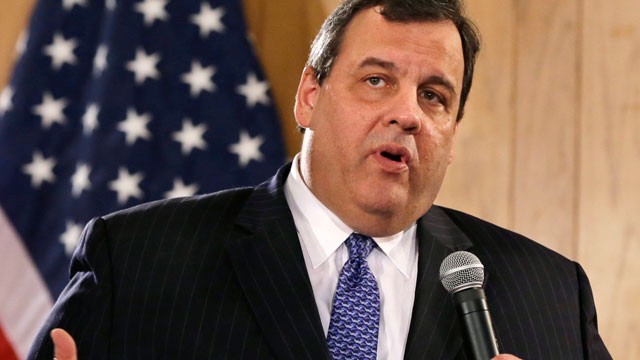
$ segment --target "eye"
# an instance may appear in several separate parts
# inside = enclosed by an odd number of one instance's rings
[[[428,101],[431,102],[435,102],[443,105],[445,104],[445,100],[439,95],[435,92],[433,91],[427,90],[423,92],[422,93],[422,97]]]
[[[373,87],[378,88],[383,87],[385,84],[385,82],[381,77],[377,76],[373,76],[366,78],[366,82]]]

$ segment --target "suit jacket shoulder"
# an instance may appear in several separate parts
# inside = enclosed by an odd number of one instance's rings
[[[525,358],[568,358],[607,359],[611,358],[598,333],[595,307],[588,279],[580,265],[564,256],[522,235],[456,210],[440,208],[469,238],[472,245],[469,249],[481,259],[485,268],[485,288],[501,350]]]
[[[473,247],[492,246],[499,246],[503,250],[511,249],[515,251],[514,256],[519,251],[526,250],[535,249],[542,252],[549,261],[557,261],[562,263],[573,262],[565,256],[523,235],[463,212],[445,207],[440,207],[460,228],[466,234],[473,234]],[[508,242],[511,246],[506,246]]]
[[[222,220],[219,225],[224,225],[226,219],[232,219],[236,216],[248,198],[255,189],[248,187],[220,191],[209,194],[155,201],[143,204],[109,214],[102,217],[112,227],[124,226],[128,227],[135,226],[142,222],[142,225],[154,224],[160,226],[168,221],[179,222],[185,221],[189,224],[195,224],[202,221],[206,216]]]
[[[145,204],[92,220],[86,227],[72,260],[71,281],[59,298],[33,345],[28,359],[48,359],[52,358],[52,345],[48,335],[52,327],[63,327],[76,339],[80,358],[92,359],[133,358],[173,359],[224,359],[235,358],[258,359],[328,359],[327,348],[293,221],[284,196],[282,184],[288,172],[286,168],[274,178],[254,188],[235,189],[202,196],[166,200]]]

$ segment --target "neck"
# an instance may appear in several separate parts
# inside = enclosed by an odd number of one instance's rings
[[[311,177],[310,168],[304,158],[302,153],[301,156],[296,157],[298,173],[304,184],[315,197],[319,201],[342,221],[347,226],[351,229],[359,233],[374,237],[386,237],[391,236],[403,231],[413,225],[417,219],[413,219],[406,216],[406,213],[374,211],[376,210],[367,211],[359,208],[356,204],[350,203],[345,203],[337,204],[329,201],[330,197],[323,196],[313,186],[313,182]]]

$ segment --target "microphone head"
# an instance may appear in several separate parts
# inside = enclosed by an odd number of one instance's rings
[[[440,268],[440,279],[442,284],[447,291],[452,294],[465,289],[472,288],[482,288],[484,280],[484,267],[477,256],[467,251],[457,251],[447,256],[443,261]]]

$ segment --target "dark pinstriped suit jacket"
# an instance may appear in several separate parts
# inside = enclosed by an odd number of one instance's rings
[[[92,220],[85,230],[71,265],[72,280],[58,300],[30,352],[29,359],[52,359],[52,346],[47,334],[52,327],[65,327],[77,340],[80,359],[329,359],[329,354],[293,220],[283,193],[283,184],[290,169],[287,165],[272,179],[256,188],[237,189],[204,196],[151,203]],[[405,359],[467,359],[452,302],[438,280],[438,269],[442,260],[451,252],[464,249],[476,253],[484,264],[488,275],[486,290],[501,351],[515,354],[527,359],[606,359],[610,357],[597,331],[595,308],[587,278],[579,265],[523,237],[462,213],[434,206],[418,221],[419,271],[414,308],[405,355]]]

